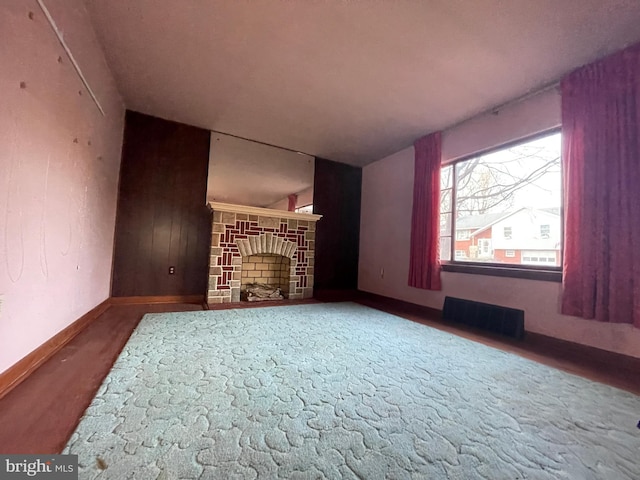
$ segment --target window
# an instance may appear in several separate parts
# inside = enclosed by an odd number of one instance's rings
[[[541,225],[540,228],[540,235],[542,239],[549,239],[550,237],[550,225],[546,224],[547,225]]]
[[[483,267],[499,266],[513,269],[525,265],[527,270],[534,268],[549,270],[561,263],[561,217],[560,212],[562,192],[560,153],[561,149],[560,133],[555,131],[504,146],[483,154],[459,160],[441,168],[441,215],[440,228],[441,260],[453,267],[459,261],[469,269]],[[513,232],[518,231],[518,236],[514,238]],[[521,255],[516,255],[516,251],[522,251]]]
[[[313,204],[310,204],[308,205],[296,208],[295,211],[295,212],[300,213],[313,213]]]
[[[556,265],[556,251],[522,251],[522,263],[532,265]]]

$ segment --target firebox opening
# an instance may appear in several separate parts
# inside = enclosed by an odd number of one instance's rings
[[[281,255],[273,254],[260,254],[242,258],[241,296],[241,300],[248,301],[255,301],[284,299],[289,297],[290,259]]]

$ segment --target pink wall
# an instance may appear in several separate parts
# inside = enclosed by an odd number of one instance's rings
[[[523,101],[506,106],[491,113],[477,116],[443,132],[443,163],[484,150],[501,145],[507,142],[522,138],[559,126],[561,121],[559,92],[555,87]]]
[[[443,291],[435,292],[407,287],[408,273],[414,161],[413,146],[367,166],[363,170],[359,271],[359,289],[418,304],[441,309],[445,295],[525,309],[526,330],[633,356],[640,357],[640,330],[627,325],[599,323],[558,314],[561,283],[443,272]],[[522,125],[535,126],[538,131],[557,125],[559,120],[559,100],[549,100],[549,93],[541,97],[512,107],[499,114],[479,117],[446,132],[443,136],[445,160],[469,154],[475,149],[480,150],[507,140],[523,136]]]
[[[103,117],[84,87],[36,1],[4,0],[0,4],[0,66],[0,235],[0,372],[5,370],[109,296],[117,188],[124,116],[123,104],[94,33],[82,0],[44,0],[105,112]]]

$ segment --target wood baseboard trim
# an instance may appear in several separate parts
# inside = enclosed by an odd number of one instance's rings
[[[201,304],[205,301],[203,295],[172,295],[170,296],[140,296],[118,297],[111,297],[110,301],[112,305],[152,304],[177,303]]]
[[[59,332],[16,363],[4,372],[0,374],[0,399],[22,382],[35,370],[68,343],[81,332],[94,320],[107,310],[111,304],[110,299],[106,299],[101,303]]]
[[[353,289],[314,289],[314,293],[313,298],[318,300],[324,302],[332,303],[333,302],[356,301],[360,295],[360,291]]]
[[[440,320],[442,317],[442,310],[430,307],[424,306],[401,300],[365,291],[359,290],[358,291],[357,301],[360,301],[366,305],[368,301],[378,304],[382,304],[386,307],[396,309],[407,313],[425,316],[431,319],[435,319]]]

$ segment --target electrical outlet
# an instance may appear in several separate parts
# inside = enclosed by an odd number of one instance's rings
[[[169,272],[168,270],[169,275],[171,275],[175,274],[175,267],[173,266],[169,266]]]

